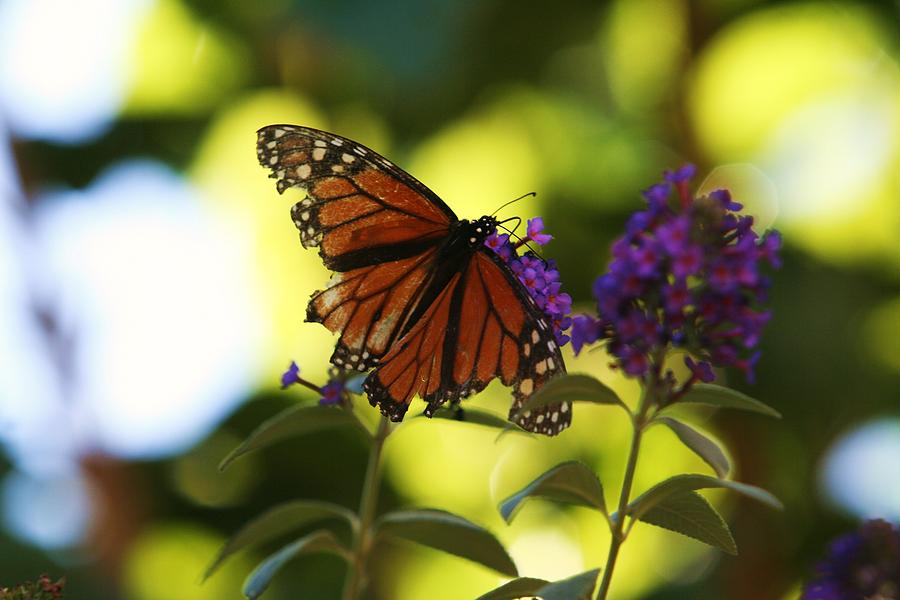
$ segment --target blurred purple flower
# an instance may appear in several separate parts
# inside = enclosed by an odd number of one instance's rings
[[[692,376],[697,380],[707,383],[714,381],[715,377],[711,364],[706,361],[695,362],[690,356],[686,356],[684,359],[685,364],[692,373]]]
[[[331,380],[321,388],[321,393],[322,395],[319,401],[319,405],[340,405],[342,402],[342,396],[344,389],[344,382],[335,378]]]
[[[598,340],[602,334],[602,329],[601,322],[588,315],[577,315],[571,318],[571,331],[570,331],[573,348],[576,354],[580,352],[583,346],[591,344]]]
[[[287,370],[281,375],[281,389],[285,389],[294,384],[299,382],[299,374],[300,370],[298,365],[292,360]]]
[[[900,597],[900,529],[883,520],[873,520],[863,523],[857,531],[839,537],[831,544],[827,558],[817,565],[817,577],[805,587],[801,600],[846,600],[868,598],[879,598],[888,599]]]
[[[735,212],[743,209],[725,189],[695,198],[687,187],[696,170],[689,165],[664,175],[665,181],[643,192],[649,208],[634,214],[626,226],[626,233],[612,243],[612,258],[607,272],[596,280],[592,290],[597,303],[598,317],[578,316],[573,319],[572,340],[576,352],[594,341],[607,341],[609,352],[616,357],[616,365],[629,375],[643,378],[653,367],[662,378],[660,361],[669,347],[681,347],[690,354],[685,360],[694,381],[712,382],[716,376],[712,367],[735,367],[743,371],[750,382],[760,354],[754,349],[771,314],[761,309],[769,281],[759,273],[762,262],[777,268],[781,237],[775,230],[760,238],[752,229],[752,217]]]
[[[669,182],[675,184],[683,182],[689,182],[694,176],[697,168],[692,164],[686,164],[674,171],[666,171],[664,174],[664,179]]]

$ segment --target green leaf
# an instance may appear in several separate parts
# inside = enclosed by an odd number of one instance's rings
[[[776,418],[781,418],[781,414],[771,407],[738,391],[722,386],[711,384],[698,384],[693,385],[690,390],[675,404],[686,403],[698,403],[710,405],[722,408],[729,408],[759,413]]]
[[[737,555],[737,547],[730,531],[723,518],[710,504],[707,500],[694,491],[672,493],[641,515],[640,520],[689,537],[733,555]]]
[[[553,378],[531,396],[511,419],[516,422],[524,413],[542,407],[559,403],[580,401],[601,404],[608,404],[626,407],[613,390],[595,378],[582,374],[567,374]]]
[[[602,485],[593,472],[586,466],[576,461],[570,461],[556,466],[544,473],[519,491],[500,503],[499,512],[509,524],[525,500],[532,497],[538,497],[593,508],[607,515]]]
[[[511,425],[506,419],[494,413],[474,408],[449,408],[445,407],[437,410],[433,415],[433,418],[455,421],[480,425],[497,429],[505,429]]]
[[[680,492],[712,488],[725,488],[739,493],[779,510],[783,509],[781,502],[773,495],[767,491],[752,485],[695,474],[686,474],[672,477],[654,486],[630,503],[627,508],[627,513],[635,518],[641,519],[648,511],[671,495]]]
[[[384,515],[377,521],[376,528],[379,536],[411,541],[479,563],[510,577],[518,575],[515,565],[499,541],[487,530],[459,516],[443,511],[431,509],[392,512]]]
[[[478,597],[476,600],[514,600],[525,597],[531,598],[535,596],[538,590],[549,583],[541,579],[523,577],[514,579]]]
[[[255,600],[260,597],[267,588],[273,577],[286,563],[300,554],[323,553],[331,553],[342,557],[349,562],[353,561],[351,555],[338,541],[331,532],[324,530],[318,530],[284,547],[261,562],[247,578],[244,583],[243,592],[248,599]]]
[[[532,578],[516,578],[478,598],[475,600],[516,600],[522,598],[530,598],[539,597],[543,600],[590,600],[600,569],[595,569],[555,582],[548,582],[544,580]]]
[[[263,448],[288,438],[326,429],[344,426],[353,426],[365,430],[359,421],[345,410],[337,407],[316,405],[317,406],[293,406],[272,417],[264,422],[252,432],[246,440],[228,454],[222,461],[219,466],[220,471],[225,470],[233,461],[247,453]]]
[[[297,500],[278,505],[263,513],[246,524],[226,542],[204,573],[204,579],[210,577],[228,557],[252,544],[258,544],[270,541],[293,530],[308,524],[329,519],[338,519],[347,522],[354,531],[358,526],[358,520],[355,514],[343,507],[325,502],[302,500]]]
[[[547,585],[537,590],[535,595],[539,597],[543,600],[590,600],[600,569],[595,569],[561,580],[547,584]]]
[[[720,478],[726,477],[730,469],[728,458],[717,444],[703,434],[684,423],[668,417],[657,417],[655,420],[666,425],[674,432],[681,442],[708,464]]]

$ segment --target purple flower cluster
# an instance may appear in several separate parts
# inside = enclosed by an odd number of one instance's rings
[[[544,225],[541,216],[527,221],[527,236],[513,245],[508,234],[492,234],[485,241],[485,245],[491,249],[506,262],[535,301],[537,305],[546,315],[552,326],[557,342],[561,346],[569,342],[569,336],[564,333],[573,324],[569,315],[572,301],[568,293],[562,292],[559,272],[553,259],[545,260],[529,250],[519,257],[517,250],[529,242],[544,245],[554,238],[550,235],[543,232]]]
[[[319,387],[301,378],[299,374],[300,369],[296,362],[292,361],[287,370],[281,375],[281,388],[285,389],[295,384],[299,384],[317,391],[321,394],[319,404],[324,405],[340,405],[343,399],[343,395],[346,385],[345,379],[338,372],[333,373],[328,382],[323,386]]]
[[[884,520],[866,521],[856,532],[837,538],[831,545],[828,557],[817,566],[818,577],[805,587],[802,600],[846,600],[862,598],[900,598],[900,530]]]
[[[598,306],[598,318],[584,314],[573,318],[571,335],[574,349],[579,352],[584,345],[605,339],[618,367],[630,376],[641,377],[660,365],[668,347],[682,348],[698,359],[687,356],[685,362],[693,374],[690,383],[715,379],[712,367],[738,367],[751,382],[759,353],[755,349],[770,313],[759,308],[770,282],[759,270],[763,262],[778,268],[781,237],[774,229],[761,238],[751,229],[753,217],[740,214],[742,208],[725,189],[695,198],[688,188],[695,169],[690,164],[676,171],[664,173],[664,181],[644,191],[648,209],[633,214],[627,222],[625,234],[613,242],[609,271],[597,279],[592,290]]]

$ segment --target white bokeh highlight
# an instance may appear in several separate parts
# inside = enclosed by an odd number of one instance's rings
[[[35,545],[48,550],[62,549],[76,545],[84,538],[90,525],[92,511],[90,491],[82,477],[76,472],[56,474],[52,477],[38,477],[22,472],[13,472],[0,483],[0,504],[3,510],[2,515],[4,527],[18,537],[27,540]]]
[[[78,429],[80,452],[99,450],[122,458],[156,458],[181,452],[197,442],[252,391],[258,371],[263,322],[247,246],[239,228],[227,226],[206,209],[195,189],[161,164],[135,161],[114,167],[86,190],[50,193],[40,199],[35,221],[36,240],[42,256],[38,295],[59,319],[62,330],[73,339],[73,380],[65,383],[64,397],[75,413],[69,423]]]
[[[866,423],[846,434],[835,442],[826,455],[820,473],[820,483],[827,497],[848,512],[862,518],[881,518],[894,522],[900,521],[900,418],[891,418]]]
[[[0,113],[17,136],[66,143],[74,143],[91,139],[105,131],[118,113],[128,91],[128,62],[136,29],[152,0],[4,0],[0,5]]]

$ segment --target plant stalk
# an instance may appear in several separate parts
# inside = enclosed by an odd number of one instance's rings
[[[387,417],[381,417],[378,427],[373,439],[362,489],[359,511],[359,528],[354,534],[354,541],[352,551],[353,561],[349,563],[343,591],[343,600],[357,600],[366,583],[366,565],[371,544],[372,526],[376,514],[381,475],[381,460],[385,442],[391,431],[390,422]]]
[[[603,572],[601,583],[595,600],[606,600],[611,582],[613,572],[620,548],[625,539],[624,528],[625,517],[637,464],[640,445],[646,421],[646,415],[649,405],[647,388],[645,387],[642,394],[637,414],[632,417],[633,435],[617,509],[616,517],[612,530],[612,537],[605,566]]]

